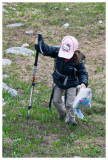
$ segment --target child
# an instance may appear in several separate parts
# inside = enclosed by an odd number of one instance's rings
[[[87,72],[84,64],[81,59],[81,58],[84,59],[85,57],[78,49],[78,42],[76,38],[71,36],[68,36],[64,37],[61,43],[60,47],[50,46],[44,43],[44,41],[42,41],[42,50],[45,56],[49,56],[55,58],[56,58],[56,62],[55,69],[52,75],[53,77],[54,86],[53,103],[57,110],[59,115],[59,119],[63,119],[66,118],[65,121],[65,123],[73,125],[73,126],[77,125],[77,122],[75,120],[75,112],[73,108],[73,102],[76,95],[76,86],[79,85],[86,87],[88,86],[88,72]],[[65,105],[62,99],[62,95],[65,90],[66,92],[66,100]],[[35,49],[37,49],[38,45],[38,41],[36,38]],[[76,75],[75,70],[77,70],[77,74]],[[67,111],[67,116],[66,114]]]

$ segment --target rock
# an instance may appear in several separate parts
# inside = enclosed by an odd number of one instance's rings
[[[22,45],[22,47],[27,48],[30,46],[28,45],[30,44],[26,43]]]
[[[11,61],[8,59],[2,59],[2,64],[3,66],[7,65],[11,65]]]
[[[7,102],[6,103],[2,97],[2,106],[4,106]]]
[[[22,47],[13,47],[8,49],[7,48],[6,53],[10,54],[14,54],[19,55],[20,54],[25,56],[34,54],[35,52],[32,50]]]
[[[26,31],[26,34],[31,35],[33,34],[33,30],[28,30],[30,31]]]
[[[7,10],[3,9],[2,8],[2,12],[5,13],[9,13]]]
[[[97,21],[100,23],[103,23],[103,21],[101,20]]]
[[[5,3],[2,3],[3,8],[4,7],[9,5]]]
[[[6,117],[6,114],[2,114],[2,117]]]
[[[17,91],[16,90],[9,87],[4,83],[2,85],[2,90],[7,91],[8,89],[8,94],[9,92],[12,96],[17,97],[18,95]]]
[[[69,27],[69,23],[65,23],[62,27],[62,28],[66,28]]]
[[[16,11],[16,8],[9,7],[10,10],[12,10]]]
[[[69,8],[66,8],[65,11],[69,11]]]
[[[10,76],[6,75],[2,75],[2,78],[8,78]]]
[[[53,9],[57,10],[60,8],[56,7]]]
[[[7,27],[19,27],[23,25],[22,23],[15,23],[7,25]]]
[[[22,116],[22,114],[18,113],[18,116]]]

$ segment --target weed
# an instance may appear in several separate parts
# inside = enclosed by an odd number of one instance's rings
[[[35,29],[40,27],[36,24],[34,26]]]
[[[71,133],[69,137],[68,136],[67,140],[70,144],[71,142],[76,140],[76,135],[73,133]]]
[[[31,65],[27,65],[26,67],[26,71],[27,69],[28,71],[32,69]]]
[[[12,158],[17,158],[22,157],[21,154],[14,152],[10,155]]]
[[[88,155],[88,156],[92,157],[96,156],[94,157],[100,157],[98,156],[101,151],[101,148],[99,147],[93,147],[89,142],[88,144],[88,150],[85,150],[85,151]]]

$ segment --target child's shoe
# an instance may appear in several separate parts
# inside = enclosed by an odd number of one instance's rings
[[[66,115],[66,112],[64,115],[60,116],[59,117],[60,121],[61,120],[65,119]]]
[[[77,126],[77,122],[74,120],[72,120],[68,122],[68,125]]]

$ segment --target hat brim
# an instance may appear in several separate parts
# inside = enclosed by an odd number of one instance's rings
[[[74,53],[75,52],[65,52],[60,49],[58,55],[58,56],[62,58],[71,59],[73,57]]]

